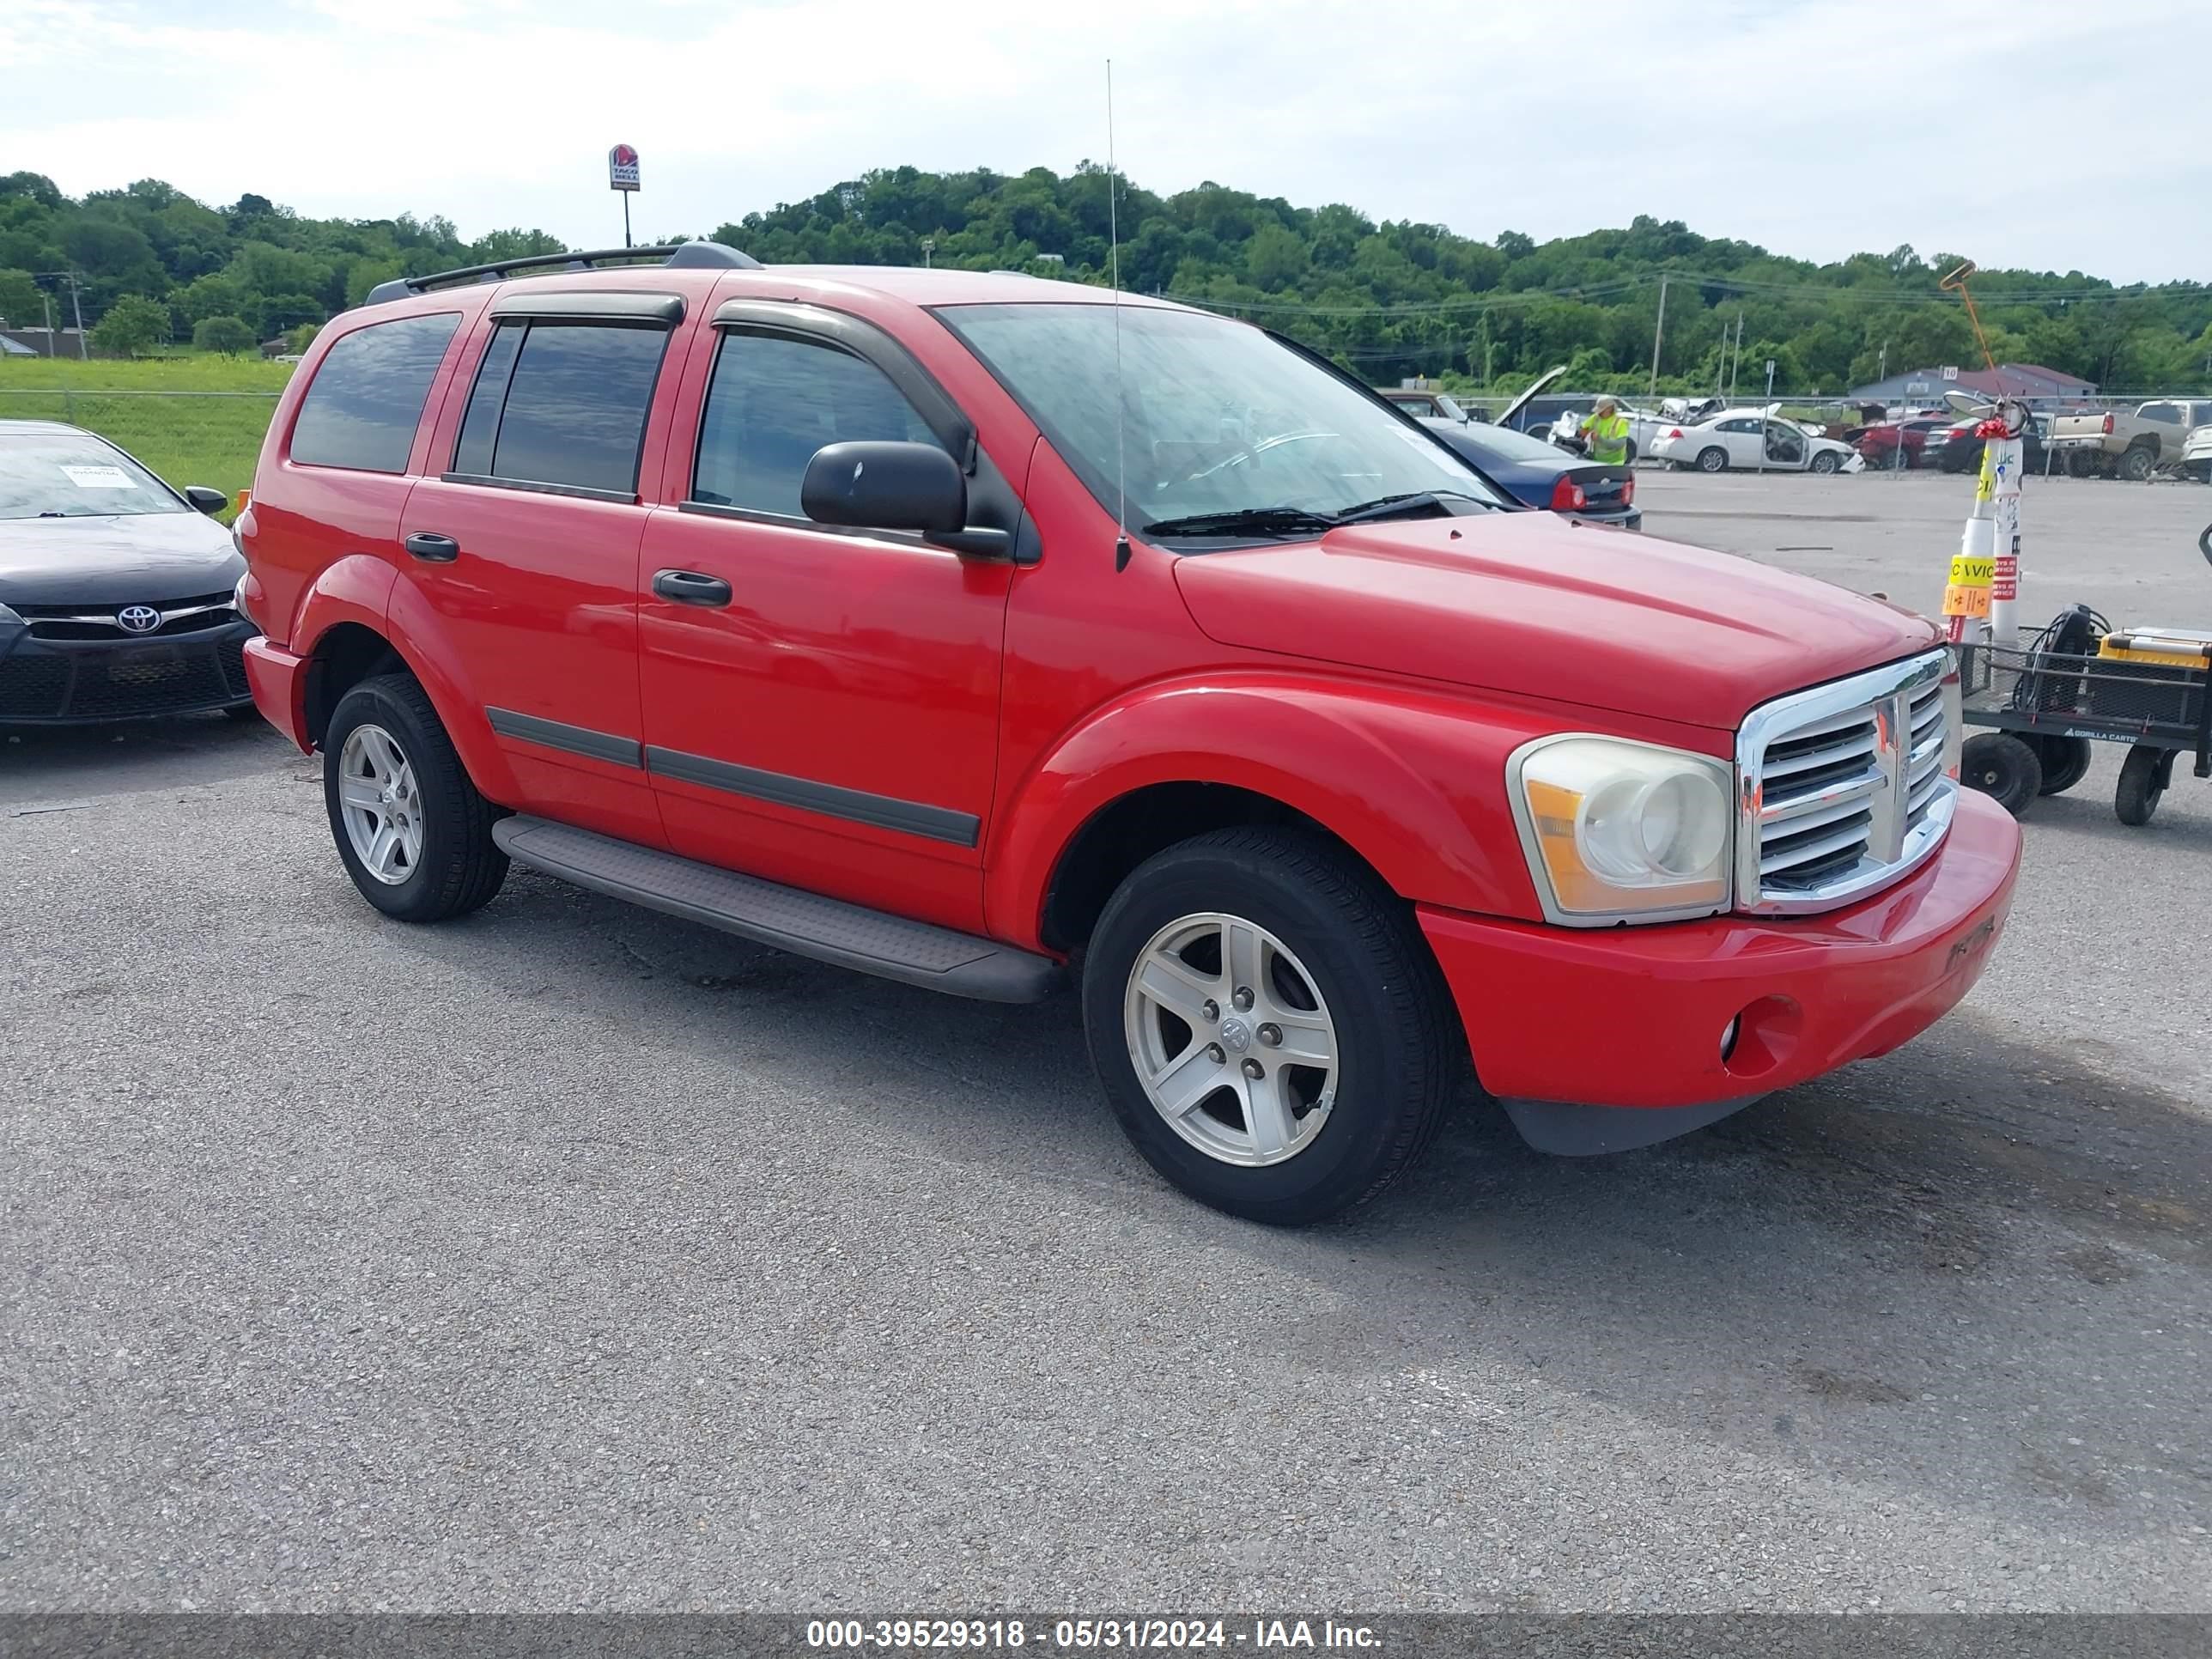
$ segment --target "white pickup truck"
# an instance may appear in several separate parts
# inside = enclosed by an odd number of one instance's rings
[[[2049,441],[2072,477],[2116,476],[2140,482],[2161,467],[2180,463],[2185,434],[2212,420],[2212,400],[2160,399],[2141,403],[2133,412],[2110,411],[2101,414],[2063,415],[2056,419]]]

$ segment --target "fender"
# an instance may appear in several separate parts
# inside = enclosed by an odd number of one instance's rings
[[[341,623],[355,623],[371,629],[392,646],[425,690],[473,782],[486,797],[497,802],[518,798],[511,769],[498,747],[481,706],[441,665],[461,659],[443,638],[443,624],[411,585],[398,581],[398,572],[385,560],[366,552],[343,556],[325,569],[305,592],[294,623],[290,647],[302,659],[312,659],[321,639]]]
[[[313,655],[321,637],[338,623],[352,622],[388,636],[386,623],[390,592],[398,574],[391,563],[368,552],[356,552],[341,557],[322,570],[301,592],[286,639],[286,647],[304,659]]]
[[[1063,738],[1030,769],[996,819],[986,859],[985,912],[993,935],[1037,950],[1047,895],[1059,861],[1084,824],[1120,797],[1154,784],[1184,781],[1232,785],[1273,798],[1314,819],[1355,849],[1401,897],[1453,909],[1540,921],[1541,913],[1505,797],[1505,759],[1522,741],[1559,727],[1559,720],[1528,708],[1375,684],[1317,681],[1310,674],[1258,671],[1170,681],[1139,688],[1102,708]]]

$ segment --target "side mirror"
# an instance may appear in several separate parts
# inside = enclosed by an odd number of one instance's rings
[[[967,526],[967,481],[955,461],[937,446],[913,441],[853,441],[829,445],[814,453],[803,477],[800,491],[802,509],[817,523],[861,528],[916,532],[932,543],[959,552],[1002,557],[1012,549],[1012,537],[1006,531]]]
[[[951,457],[936,447],[919,442],[859,441],[832,444],[816,452],[801,479],[802,509],[816,522],[836,526],[937,533],[964,528],[967,503],[965,479]]]
[[[198,512],[212,516],[220,514],[230,505],[229,496],[222,490],[203,485],[189,485],[182,492],[189,504]]]

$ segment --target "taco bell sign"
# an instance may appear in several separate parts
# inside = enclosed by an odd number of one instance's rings
[[[635,191],[640,189],[639,155],[635,149],[625,143],[617,143],[608,151],[609,178],[610,188],[616,191]]]

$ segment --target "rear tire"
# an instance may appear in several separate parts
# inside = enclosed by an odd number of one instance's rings
[[[2060,795],[2081,780],[2092,763],[2094,749],[2088,739],[2075,737],[2043,736],[2033,740],[2043,775],[2038,793],[2041,797]]]
[[[1106,906],[1085,954],[1081,996],[1091,1054],[1112,1110],[1137,1150],[1168,1181],[1202,1203],[1253,1221],[1288,1226],[1316,1223],[1373,1198],[1419,1153],[1434,1134],[1461,1074],[1462,1038],[1451,1000],[1408,908],[1356,860],[1320,836],[1293,830],[1240,827],[1199,836],[1158,854],[1129,876]],[[1289,1058],[1295,1052],[1330,1055],[1326,1069]]]
[[[2136,446],[2125,451],[2120,459],[2118,469],[2120,477],[2130,482],[2142,482],[2148,479],[2155,469],[2157,458],[2155,451],[2146,446]]]
[[[2066,455],[2065,470],[2069,476],[2075,478],[2087,478],[2094,476],[2100,471],[2100,459],[2094,451],[2077,449],[2069,451]]]
[[[1961,781],[1994,799],[2016,818],[2024,815],[2042,788],[2042,769],[2035,749],[2020,737],[2008,732],[1983,732],[1966,739],[1961,752]]]
[[[2115,811],[2121,823],[2132,826],[2146,825],[2152,818],[2164,792],[2168,752],[2154,745],[2137,745],[2131,749],[2123,763],[2115,794]]]
[[[1716,474],[1726,470],[1728,464],[1727,452],[1722,447],[1713,446],[1702,450],[1695,459],[1698,470],[1708,474]]]
[[[502,813],[476,790],[424,690],[410,675],[398,673],[372,677],[348,690],[333,710],[323,743],[326,810],[340,859],[362,896],[386,915],[417,924],[445,920],[477,909],[500,891],[509,861],[491,839],[491,824]],[[384,863],[385,875],[373,872],[356,834],[363,812],[380,817],[389,807],[392,822],[414,831],[410,849]],[[355,757],[395,750],[405,779],[398,799],[364,807],[378,780],[356,772]],[[373,738],[371,742],[352,744],[357,733]]]

